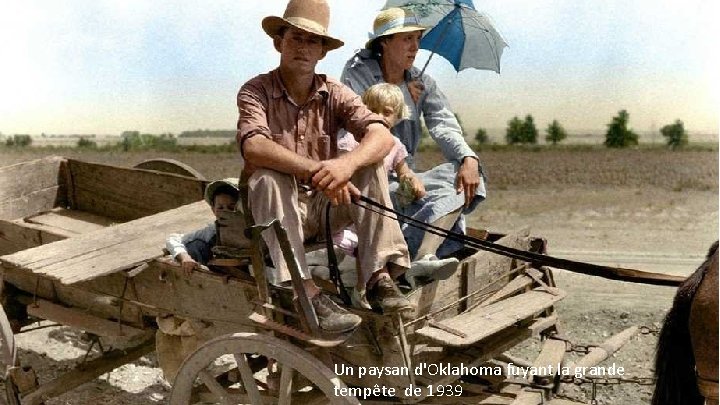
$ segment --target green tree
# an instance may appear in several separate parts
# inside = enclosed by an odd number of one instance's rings
[[[522,142],[523,126],[523,122],[516,116],[509,121],[506,131],[506,142],[511,145]]]
[[[523,143],[536,144],[538,136],[538,131],[534,123],[533,116],[528,114],[525,118],[522,127],[521,142]]]
[[[565,129],[561,126],[557,120],[553,120],[551,124],[548,127],[546,131],[547,134],[545,138],[547,143],[549,142],[555,145],[565,139],[566,139],[567,135]]]
[[[482,128],[478,128],[475,135],[475,140],[478,145],[484,145],[489,143],[489,138],[486,130]]]
[[[660,131],[662,135],[666,138],[667,144],[669,146],[673,149],[676,149],[688,145],[688,136],[685,130],[683,121],[678,119],[674,122],[676,123],[663,126]]]
[[[84,137],[80,137],[77,142],[76,146],[79,148],[85,148],[92,149],[97,148],[97,143],[94,141]]]
[[[25,147],[32,145],[32,136],[25,134],[16,134],[6,139],[6,146]]]
[[[608,126],[608,130],[606,134],[606,139],[604,143],[607,147],[614,148],[624,148],[629,146],[638,144],[638,135],[631,130],[627,128],[629,119],[629,115],[626,110],[621,110],[618,114]]]

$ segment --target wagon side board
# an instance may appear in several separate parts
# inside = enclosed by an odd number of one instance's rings
[[[512,278],[509,276],[494,284],[490,285],[492,281],[496,280],[516,266],[516,260],[485,251],[479,251],[461,262],[458,270],[449,279],[432,282],[412,292],[408,297],[416,307],[416,316],[421,317],[436,312],[461,298],[481,289],[487,289],[482,294],[471,298],[465,303],[453,306],[447,310],[438,313],[432,316],[436,321],[455,316],[461,312],[468,306],[475,303],[479,297],[492,294],[502,288]],[[507,235],[495,243],[518,249],[529,250],[531,241],[526,230],[517,233]]]
[[[104,319],[121,320],[124,324],[141,328],[146,327],[147,319],[170,314],[210,322],[253,325],[247,318],[254,309],[252,302],[256,297],[256,290],[253,284],[246,281],[231,279],[221,275],[197,271],[187,277],[170,258],[161,258],[148,263],[147,267],[136,271],[114,273],[103,277],[68,285],[3,264],[3,279],[23,292],[30,305],[35,297],[57,304],[82,310],[87,313]]]
[[[57,206],[63,206],[67,204],[67,198],[66,194],[67,186],[66,160],[59,157],[49,157],[2,167],[0,167],[0,220],[11,220],[20,218],[40,212],[49,210]]]
[[[69,174],[72,181],[72,190],[69,198],[73,203],[73,208],[114,219],[121,222],[133,220],[197,201],[202,199],[206,182],[179,175],[90,163],[68,159]]]

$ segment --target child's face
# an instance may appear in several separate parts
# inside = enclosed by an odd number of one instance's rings
[[[391,128],[397,123],[398,119],[398,115],[396,111],[392,108],[388,106],[386,106],[385,108],[384,106],[382,113],[381,113],[385,118]]]
[[[220,211],[234,211],[237,203],[237,200],[231,196],[226,194],[217,194],[214,198],[212,210],[216,217]]]

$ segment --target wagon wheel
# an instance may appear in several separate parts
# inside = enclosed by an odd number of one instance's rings
[[[158,171],[167,173],[178,174],[183,176],[192,177],[201,180],[207,180],[200,172],[188,165],[179,161],[172,159],[158,158],[156,159],[149,159],[135,165],[134,168]]]
[[[249,333],[237,333],[218,337],[206,343],[185,359],[176,377],[170,399],[171,404],[211,403],[226,404],[336,404],[341,405],[360,404],[355,397],[335,396],[335,388],[342,389],[347,387],[334,373],[315,357],[304,350],[286,341],[265,334]],[[217,359],[227,355],[231,355],[239,375],[239,383],[228,382],[226,375],[218,377],[210,369]],[[259,356],[274,360],[280,375],[278,384],[269,384],[267,373],[261,372],[254,376],[255,370],[251,363],[259,357],[255,356]]]
[[[4,383],[6,395],[6,400],[8,405],[15,405],[20,404],[17,388],[8,375],[10,368],[16,366],[17,357],[14,336],[10,323],[1,304],[0,307],[0,373],[0,377]]]

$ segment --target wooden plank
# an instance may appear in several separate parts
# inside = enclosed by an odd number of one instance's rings
[[[559,372],[559,367],[562,363],[566,352],[566,342],[561,340],[551,339],[546,339],[544,342],[540,353],[533,363],[533,368],[531,369],[538,372],[531,377],[536,383],[544,385],[550,383]]]
[[[506,328],[479,344],[466,348],[462,352],[443,360],[443,364],[447,363],[454,364],[458,363],[457,359],[468,368],[475,367],[479,365],[500,353],[505,352],[531,336],[530,331],[526,328],[513,326],[513,327]],[[432,383],[436,386],[449,384],[458,379],[460,377],[453,375],[445,375],[435,380],[427,378],[418,378],[418,380],[422,380],[424,384]],[[467,356],[471,356],[475,360],[467,361]]]
[[[572,401],[570,400],[559,398],[554,398],[544,403],[547,405],[585,405],[585,403]]]
[[[8,221],[0,220],[0,255],[6,255],[59,240],[67,238],[67,234],[55,233],[41,226],[30,225],[15,221]]]
[[[65,307],[45,300],[38,299],[26,306],[28,314],[39,318],[56,322],[60,324],[70,326],[101,336],[126,337],[139,335],[145,332],[143,330],[134,328],[126,325],[120,325],[116,322],[111,321],[91,315],[83,311],[77,309]]]
[[[473,255],[463,260],[460,265],[461,269],[468,262],[468,269],[472,268],[472,271],[467,271],[465,277],[462,271],[457,271],[449,278],[445,280],[438,280],[423,286],[411,292],[407,297],[416,306],[416,317],[420,317],[436,311],[461,298],[465,291],[472,292],[484,288],[499,275],[515,267],[516,261],[512,259],[485,251],[479,251]],[[507,235],[495,243],[519,249],[528,249],[530,242],[526,231],[521,231],[515,234]],[[460,311],[460,305],[433,316],[436,320],[440,320],[457,315]],[[501,281],[486,293],[491,293],[495,290],[499,289],[504,285]]]
[[[25,218],[25,222],[44,225],[66,231],[75,234],[81,234],[101,229],[115,224],[118,222],[103,216],[87,212],[76,210],[70,210],[61,207],[53,209],[49,212],[45,212]]]
[[[485,251],[478,251],[477,253],[466,259],[462,262],[473,262],[475,266],[468,266],[472,271],[467,280],[468,288],[470,292],[479,290],[487,287],[493,281],[498,279],[503,273],[519,264],[515,259]],[[522,230],[516,233],[508,235],[497,241],[496,243],[502,245],[512,247],[517,249],[526,250],[530,248],[530,241],[527,230]],[[498,283],[489,288],[486,295],[502,288],[512,277],[508,277],[507,281]],[[469,299],[468,307],[472,307],[478,303],[481,297],[479,295]]]
[[[116,271],[121,270],[162,255],[166,237],[172,233],[186,233],[204,226],[215,218],[205,202],[197,202],[182,207],[115,226],[80,235],[69,239],[0,257],[0,261],[12,266],[25,268],[35,273],[59,280],[63,283],[67,284],[102,276]]]
[[[154,337],[135,347],[124,350],[115,350],[100,357],[83,364],[81,368],[74,369],[47,383],[41,385],[38,389],[23,397],[22,404],[40,404],[61,394],[69,391],[110,371],[120,366],[131,362],[151,352],[155,349],[155,344]]]
[[[20,196],[0,202],[0,218],[8,220],[17,219],[40,212],[49,210],[56,206],[64,204],[62,187],[56,185],[46,188],[28,192]]]
[[[543,397],[542,392],[535,390],[530,390],[524,387],[518,394],[515,400],[510,405],[539,405],[543,403]]]
[[[94,213],[122,222],[136,219],[187,204],[202,200],[206,182],[174,174],[126,168],[83,162],[70,159],[68,163],[72,175],[75,207],[80,210]]]
[[[557,330],[558,318],[556,314],[552,314],[538,319],[527,327],[532,333],[532,337],[537,337],[546,330],[551,327],[555,327],[555,330]]]
[[[467,336],[461,337],[443,330],[430,326],[424,327],[415,332],[439,344],[453,346],[465,346],[473,344],[503,329],[511,326],[521,320],[526,319],[550,307],[565,296],[564,291],[557,295],[553,295],[544,291],[532,290],[485,307],[481,307],[439,322],[446,327],[464,332]]]
[[[503,287],[478,305],[480,307],[488,306],[489,305],[502,300],[521,291],[523,291],[532,286],[533,280],[528,276],[522,275],[515,278]]]
[[[17,298],[27,305],[32,303],[32,298],[44,299],[60,303],[65,306],[72,307],[92,315],[106,319],[120,319],[126,324],[131,324],[142,329],[143,323],[138,306],[127,301],[120,309],[120,300],[114,297],[121,297],[125,286],[125,278],[123,274],[116,274],[86,283],[81,283],[73,285],[64,285],[54,280],[38,276],[21,269],[1,265],[3,281],[13,285],[26,294]],[[93,282],[99,284],[98,288],[94,288]],[[125,296],[133,296],[129,291]]]
[[[39,159],[7,166],[0,167],[0,219],[14,219],[26,216],[36,212],[50,209],[64,201],[64,177],[61,173],[61,167],[66,160],[58,156]]]

